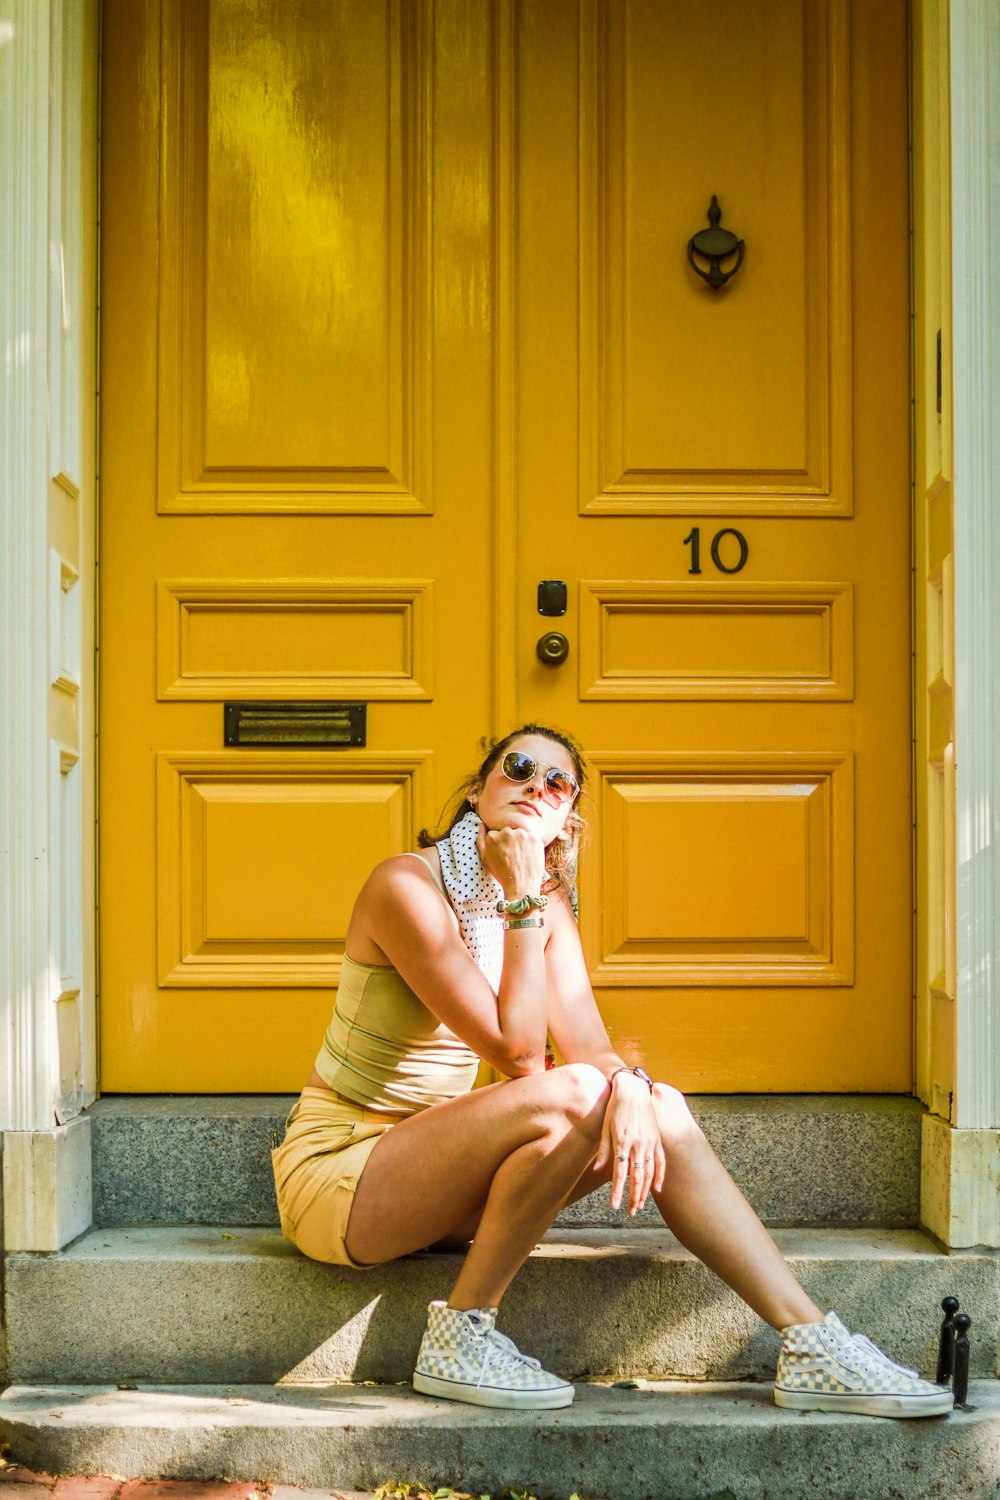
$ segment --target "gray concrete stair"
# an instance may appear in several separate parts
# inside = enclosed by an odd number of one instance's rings
[[[916,1100],[897,1096],[697,1096],[690,1101],[709,1139],[764,1221],[770,1225],[913,1227],[918,1222],[920,1107]],[[281,1096],[114,1096],[101,1099],[89,1112],[92,1122],[95,1222],[104,1226],[184,1224],[274,1225],[277,1219],[269,1155],[273,1139],[280,1139],[293,1098]],[[661,1223],[652,1206],[634,1221],[611,1212],[606,1193],[596,1194],[561,1215],[559,1225],[646,1228]]]
[[[12,1254],[7,1257],[6,1301],[9,1379],[19,1382],[228,1382],[409,1380],[428,1301],[447,1294],[460,1262],[456,1255],[416,1255],[364,1273],[307,1261],[273,1229],[178,1227],[94,1230],[57,1255]],[[774,1370],[776,1338],[745,1305],[665,1231],[556,1230],[534,1251],[504,1301],[503,1328],[520,1344],[566,1377],[631,1376],[710,1379],[765,1378]],[[917,1231],[776,1230],[775,1238],[812,1296],[906,1362],[926,1371],[933,1368],[941,1297],[954,1293],[973,1318],[973,1374],[995,1375],[1000,1334],[1000,1262],[989,1253],[945,1255]]]
[[[983,1500],[995,1500],[1000,1463],[1000,1395],[994,1382],[972,1385],[969,1410],[938,1419],[901,1421],[778,1411],[763,1385],[654,1386],[640,1391],[582,1385],[572,1408],[552,1413],[505,1413],[429,1400],[400,1387],[310,1386],[161,1387],[123,1391],[108,1387],[9,1388],[0,1399],[0,1432],[17,1460],[48,1472],[258,1480],[341,1489],[370,1489],[390,1478],[416,1478],[481,1494],[510,1483],[565,1500],[573,1491],[596,1500],[702,1500],[727,1488],[740,1500]]]
[[[780,1412],[769,1399],[777,1339],[751,1312],[670,1236],[652,1211],[637,1222],[610,1213],[603,1193],[566,1214],[527,1262],[504,1302],[502,1328],[550,1367],[581,1382],[574,1407],[555,1413],[499,1413],[418,1398],[408,1386],[428,1299],[445,1294],[457,1272],[458,1256],[418,1255],[363,1274],[302,1258],[278,1233],[268,1154],[291,1098],[104,1099],[92,1110],[96,1228],[58,1255],[9,1254],[4,1291],[10,1386],[0,1399],[0,1437],[19,1461],[47,1471],[258,1480],[345,1490],[374,1487],[390,1477],[417,1478],[483,1493],[512,1483],[561,1498],[577,1493],[599,1500],[703,1500],[726,1488],[741,1500],[995,1499],[1000,1462],[1000,1387],[990,1379],[973,1384],[970,1410],[941,1420],[905,1422]],[[814,1298],[926,1373],[934,1367],[940,1298],[954,1292],[973,1317],[973,1375],[994,1376],[1000,1340],[1000,1261],[990,1253],[946,1255],[917,1230],[920,1108],[913,1100],[810,1097],[692,1100],[708,1136],[762,1216],[774,1229],[779,1245]],[[608,1381],[635,1376],[643,1389],[613,1388]]]

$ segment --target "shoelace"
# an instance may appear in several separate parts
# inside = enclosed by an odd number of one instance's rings
[[[499,1374],[516,1375],[523,1366],[535,1370],[542,1368],[539,1360],[523,1354],[509,1338],[494,1329],[482,1335],[487,1347],[477,1385],[482,1385],[489,1371]]]
[[[894,1361],[866,1336],[862,1334],[851,1334],[850,1339],[851,1343],[860,1351],[868,1363],[879,1369],[913,1378],[920,1378],[917,1370],[902,1365]]]

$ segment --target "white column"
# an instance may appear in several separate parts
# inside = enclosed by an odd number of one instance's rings
[[[63,973],[83,946],[71,921],[81,902],[84,808],[62,790],[63,776],[80,763],[80,748],[60,747],[49,736],[50,686],[67,676],[54,643],[79,618],[81,589],[73,602],[74,616],[62,602],[65,570],[49,557],[50,483],[66,483],[79,498],[81,445],[72,414],[94,406],[74,353],[80,349],[79,308],[93,305],[94,293],[77,254],[68,284],[65,251],[79,249],[79,232],[63,222],[63,199],[79,204],[82,180],[77,166],[67,175],[67,140],[79,143],[84,114],[80,64],[83,58],[82,0],[0,0],[0,589],[0,1128],[3,1132],[4,1241],[6,1250],[57,1250],[89,1226],[91,1215],[90,1125],[84,1116],[60,1123],[88,1097],[73,1048],[73,1086],[63,1088],[57,1006],[65,988]],[[76,454],[75,480],[63,471],[69,452]],[[66,849],[55,848],[61,821]]]
[[[956,828],[956,909],[957,991],[955,1092],[952,1124],[928,1114],[922,1124],[922,1219],[949,1247],[1000,1246],[1000,302],[1000,13],[994,0],[951,0],[950,8],[953,361]]]
[[[958,1032],[955,1124],[961,1129],[1000,1129],[1000,9],[993,0],[951,0],[952,249],[954,381],[955,650],[956,666]]]
[[[0,879],[0,1123],[5,1129],[44,1130],[55,1125],[51,1071],[56,1047],[54,1010],[50,1000],[49,905],[49,755],[47,725],[47,443],[49,127],[49,6],[46,0],[0,0],[0,277],[0,336],[3,358],[0,416]]]

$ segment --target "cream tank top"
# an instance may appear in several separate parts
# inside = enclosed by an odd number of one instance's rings
[[[433,1015],[393,967],[360,964],[345,955],[333,1014],[314,1066],[329,1088],[360,1106],[406,1115],[466,1092],[474,1086],[480,1058]]]

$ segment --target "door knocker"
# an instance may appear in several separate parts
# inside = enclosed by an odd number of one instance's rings
[[[713,194],[707,215],[710,227],[695,234],[688,242],[688,259],[692,268],[714,291],[718,291],[736,274],[743,262],[745,243],[729,230],[723,230],[719,227],[722,214],[716,195]],[[722,270],[721,261],[734,255],[738,257],[735,264],[727,271]],[[709,270],[704,270],[695,260],[696,254],[709,261]]]

